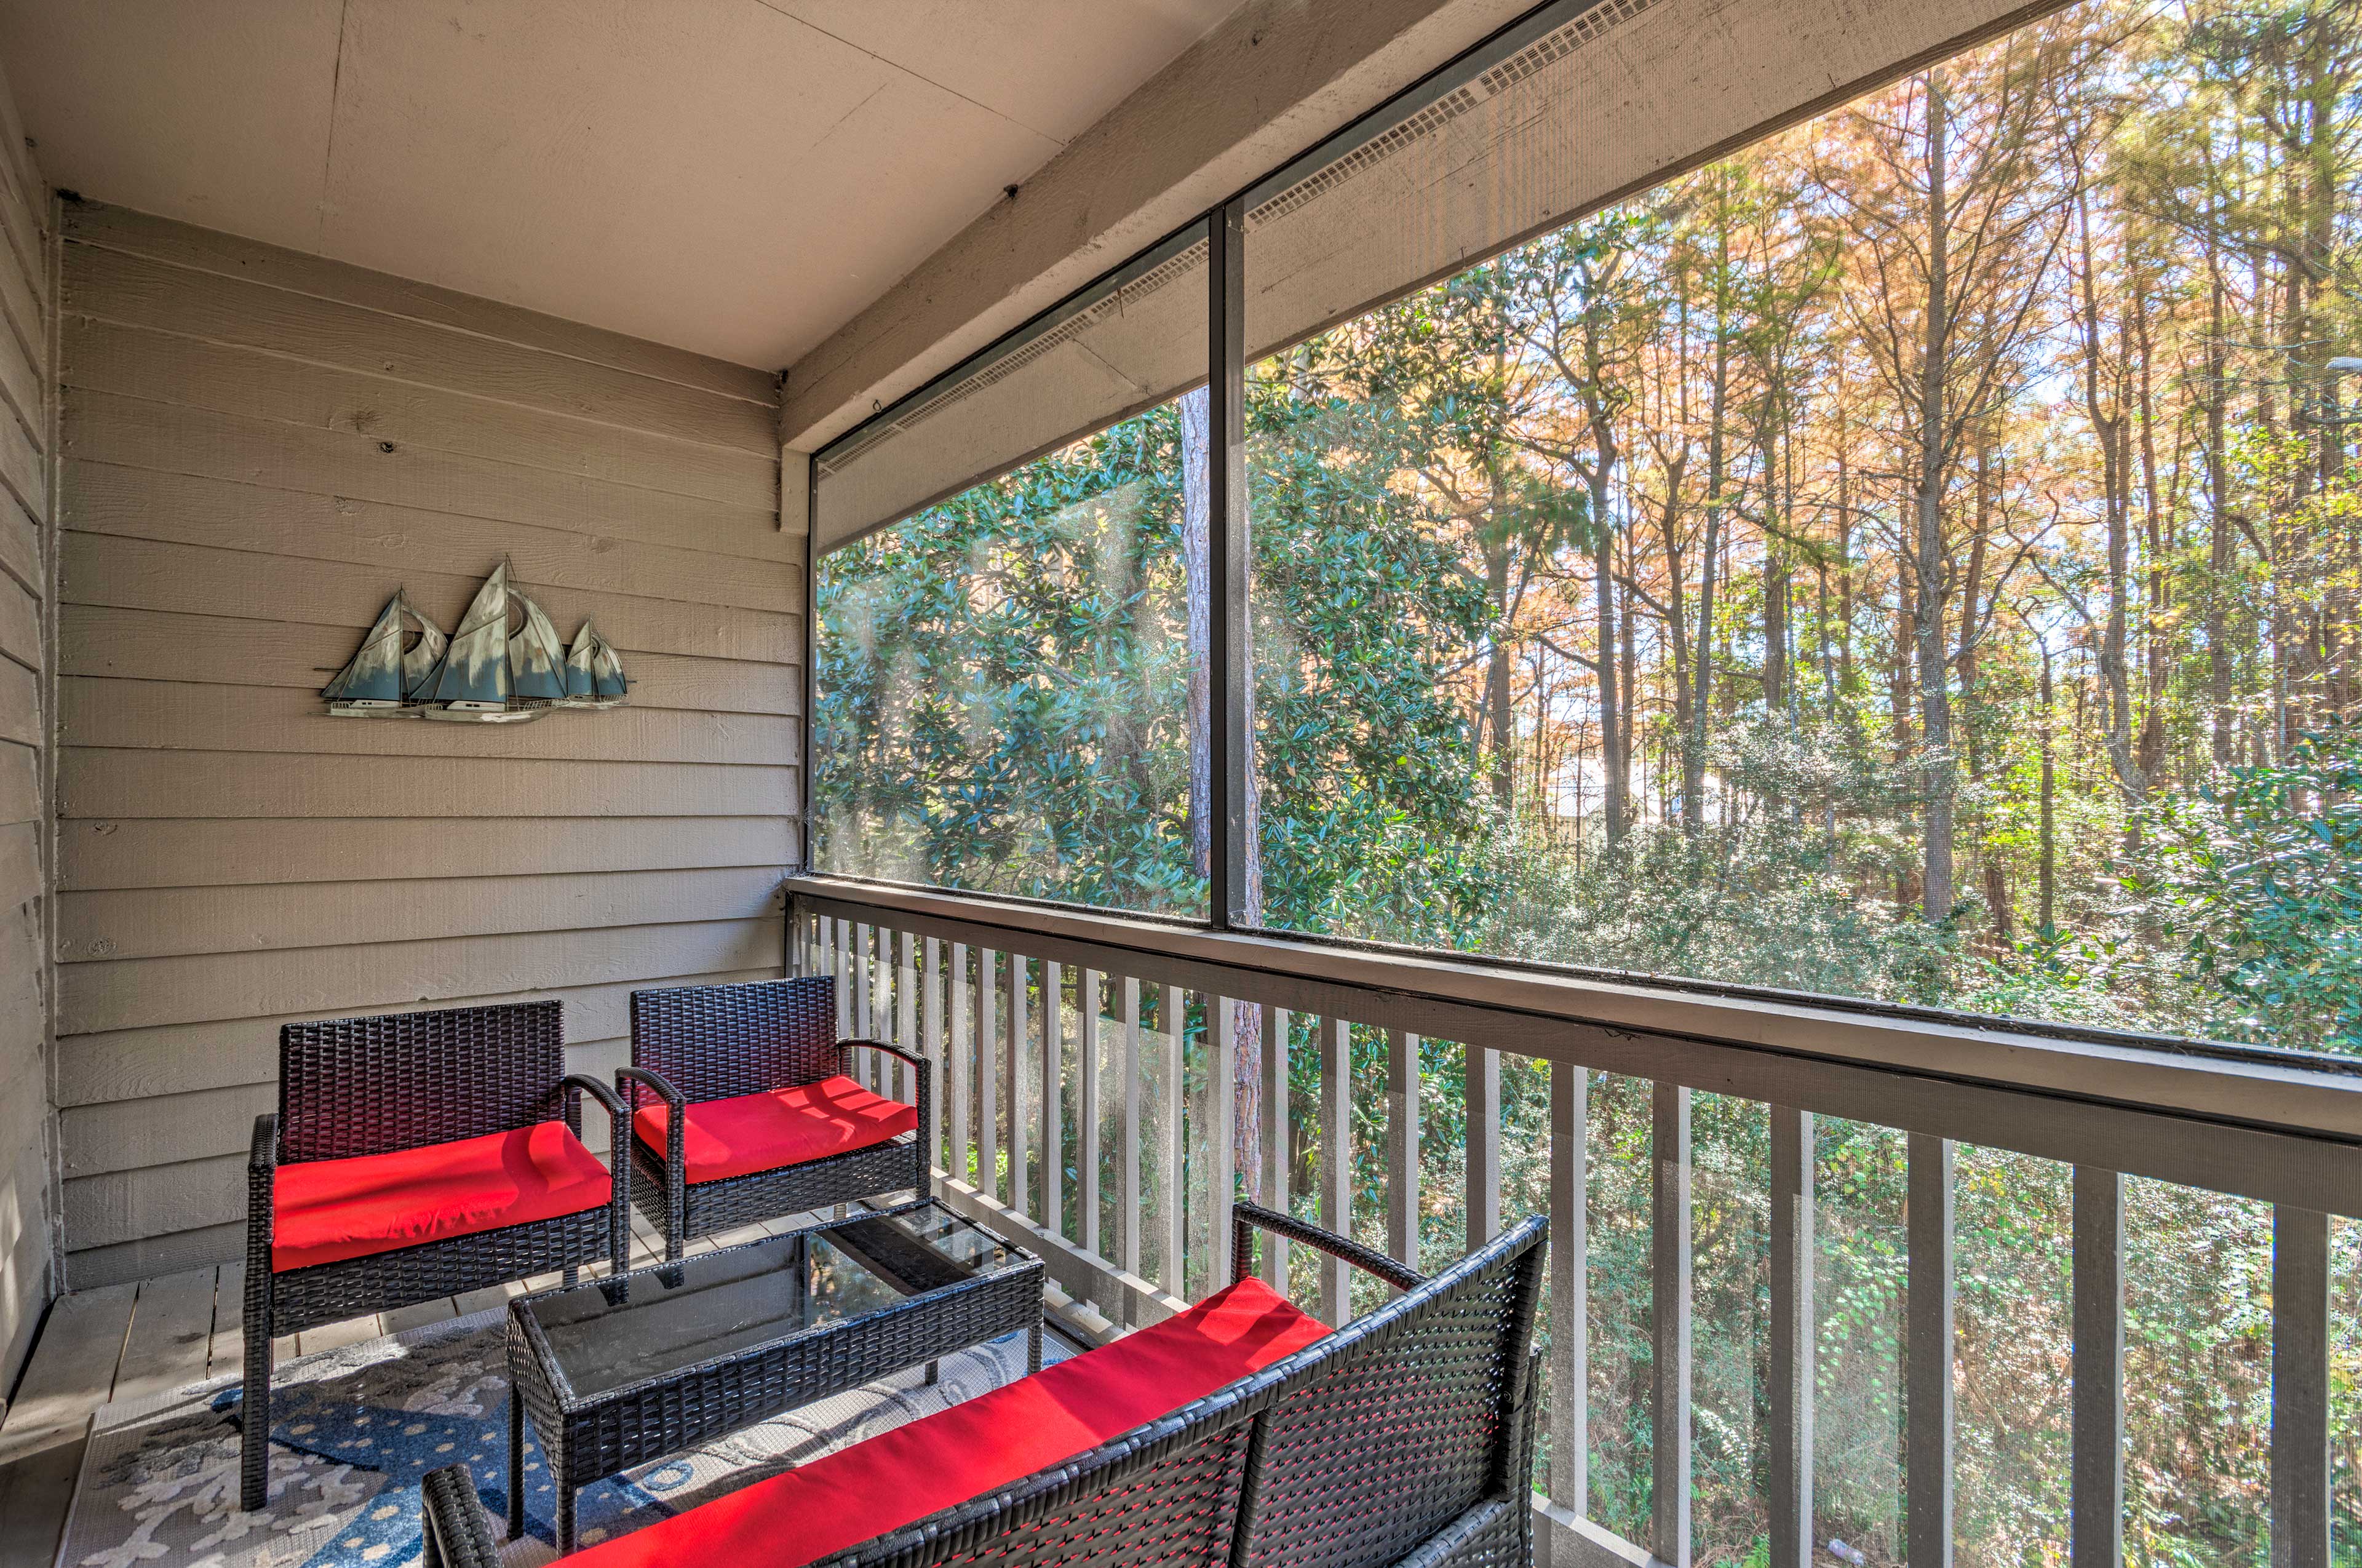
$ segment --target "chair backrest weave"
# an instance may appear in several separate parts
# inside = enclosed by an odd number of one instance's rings
[[[1412,1291],[1279,1364],[1008,1493],[976,1499],[831,1561],[869,1568],[966,1562],[1042,1564],[1323,1564],[1363,1568],[1392,1562],[1495,1497],[1526,1508],[1531,1341],[1545,1254],[1546,1221],[1530,1219]]]
[[[631,999],[632,1062],[663,1076],[691,1102],[722,1099],[812,1083],[840,1071],[833,977],[816,976],[780,980],[634,991]],[[635,1107],[650,1092],[628,1082]]]
[[[505,1132],[566,1117],[561,1003],[538,1001],[286,1024],[281,1031],[280,1119],[281,1159],[287,1163],[357,1156]]]
[[[1544,1221],[1534,1220],[1496,1243],[1496,1256],[1447,1285],[1451,1271],[1421,1288],[1434,1293],[1391,1323],[1376,1323],[1362,1344],[1339,1346],[1322,1368],[1272,1406],[1255,1463],[1254,1505],[1237,1562],[1268,1568],[1319,1562],[1350,1568],[1396,1562],[1504,1485],[1524,1463],[1519,1416],[1530,1376],[1529,1356],[1544,1259]],[[1522,1505],[1526,1478],[1518,1474],[1507,1494]]]

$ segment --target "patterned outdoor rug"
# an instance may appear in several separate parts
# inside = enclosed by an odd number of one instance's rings
[[[268,1509],[253,1516],[237,1511],[238,1380],[217,1378],[153,1398],[108,1406],[97,1412],[57,1568],[402,1568],[421,1557],[420,1479],[431,1469],[463,1462],[475,1473],[480,1497],[496,1519],[505,1516],[507,1386],[502,1309],[476,1315],[282,1364],[278,1367]],[[925,1387],[922,1368],[814,1405],[582,1490],[578,1506],[578,1540],[586,1547],[1022,1375],[1025,1350],[1021,1333],[941,1361],[941,1382]],[[530,1568],[552,1560],[553,1495],[528,1423],[525,1464],[527,1537],[503,1549],[506,1568]],[[1044,1362],[1071,1353],[1045,1333]]]

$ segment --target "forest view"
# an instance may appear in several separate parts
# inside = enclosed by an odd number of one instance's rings
[[[1248,372],[1254,761],[1249,909],[1269,927],[2346,1055],[2362,1052],[2362,6],[2352,0],[2091,0],[1267,358]],[[823,563],[814,794],[822,868],[1122,908],[1205,912],[1204,393],[1195,392],[1100,432],[833,554]],[[2128,1183],[2128,1549],[2146,1562],[2261,1562],[2270,1333],[2268,1212],[2244,1201]],[[1961,1154],[1961,1553],[1992,1563],[2064,1558],[2068,1171],[1992,1150]],[[1819,1537],[1881,1562],[1900,1556],[1901,1137],[1871,1126],[1822,1124]],[[1699,1560],[1738,1562],[1762,1550],[1763,1110],[1698,1096]],[[1593,1517],[1644,1539],[1647,1515],[1648,1108],[1645,1085],[1595,1078],[1590,1129]],[[2339,1227],[2339,1560],[2362,1555],[2362,1235]],[[1429,1043],[1429,1248],[1453,1248],[1461,1053]],[[1547,1092],[1540,1067],[1503,1063],[1512,1213],[1547,1207]],[[1323,1134],[1308,1089],[1290,1116],[1306,1192]]]

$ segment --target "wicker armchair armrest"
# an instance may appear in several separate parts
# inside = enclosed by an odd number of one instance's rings
[[[838,1042],[841,1062],[844,1055],[856,1049],[870,1049],[899,1059],[911,1066],[922,1074],[931,1071],[932,1064],[925,1058],[889,1043],[868,1039],[855,1039]]]
[[[919,1134],[913,1143],[922,1146],[926,1143],[926,1130],[932,1125],[933,1063],[921,1055],[880,1041],[861,1039],[838,1042],[840,1066],[850,1067],[845,1056],[855,1049],[869,1049],[907,1063],[913,1074],[915,1087],[914,1106]],[[915,1186],[923,1192],[927,1185],[926,1170],[933,1156],[922,1146],[919,1154],[920,1167]]]
[[[628,1082],[637,1082],[646,1087],[662,1099],[677,1113],[686,1108],[686,1098],[680,1090],[655,1070],[637,1066],[624,1066],[615,1071],[615,1087],[618,1093],[635,1105],[637,1099],[624,1090],[624,1085]]]
[[[467,1466],[453,1464],[427,1473],[421,1485],[425,1518],[423,1568],[498,1568],[500,1558]]]
[[[273,1170],[278,1163],[278,1132],[279,1118],[276,1112],[265,1112],[256,1118],[250,1144],[249,1167],[251,1171]]]
[[[611,1187],[609,1208],[611,1270],[618,1275],[625,1270],[629,1258],[629,1143],[633,1112],[622,1096],[610,1086],[588,1075],[566,1075],[560,1086],[569,1092],[568,1122],[579,1136],[579,1105],[572,1100],[572,1090],[588,1093],[602,1105],[609,1117],[611,1153],[609,1166]]]
[[[1310,1246],[1371,1274],[1396,1288],[1408,1291],[1426,1282],[1424,1275],[1397,1260],[1309,1222],[1243,1200],[1233,1204],[1233,1283],[1250,1276],[1254,1254],[1253,1235],[1257,1229]]]
[[[590,1095],[609,1115],[613,1132],[613,1153],[619,1159],[626,1151],[624,1131],[632,1115],[631,1110],[612,1086],[588,1075],[569,1074],[561,1080],[561,1088],[569,1090],[577,1090]]]

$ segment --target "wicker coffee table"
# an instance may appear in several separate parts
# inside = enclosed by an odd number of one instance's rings
[[[1042,1262],[926,1198],[601,1280],[522,1297],[511,1304],[507,1345],[512,1393],[508,1498],[510,1537],[523,1533],[523,1415],[531,1415],[557,1491],[557,1543],[561,1553],[573,1550],[578,1488],[771,1416],[925,1363],[933,1382],[935,1359],[1022,1329],[1028,1332],[1028,1372],[1041,1368]]]

